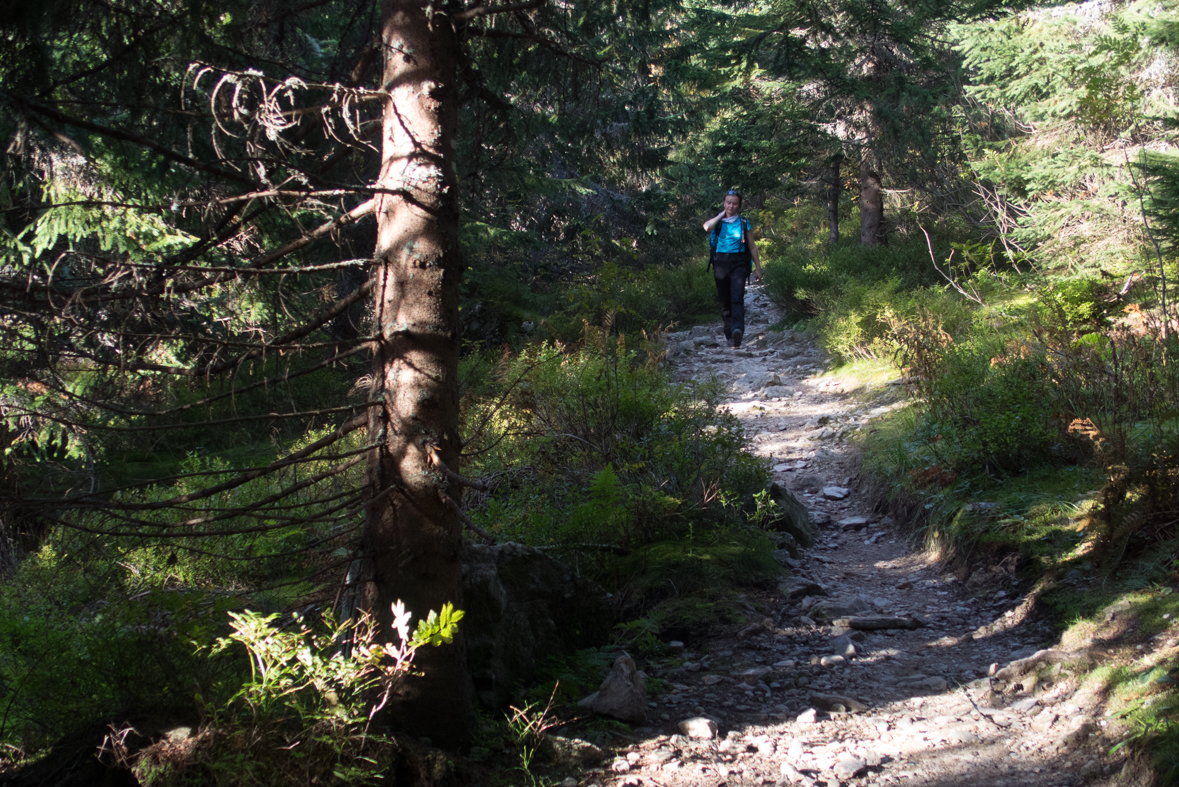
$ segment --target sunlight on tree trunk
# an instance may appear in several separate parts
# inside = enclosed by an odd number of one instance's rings
[[[378,187],[390,191],[379,196],[374,307],[378,339],[374,362],[374,398],[385,399],[370,418],[370,441],[381,443],[369,460],[369,506],[365,538],[369,567],[364,602],[387,623],[390,602],[401,598],[417,620],[449,601],[461,608],[461,520],[446,502],[446,481],[432,455],[456,470],[459,456],[457,374],[459,351],[458,286],[463,266],[457,239],[458,212],[454,158],[457,110],[456,42],[450,22],[422,0],[384,0],[382,38],[385,49],[384,87],[391,95],[384,113],[382,162]],[[466,739],[473,719],[472,692],[461,635],[452,646],[423,649],[416,664],[425,674],[403,680],[389,710],[393,725],[445,745]]]

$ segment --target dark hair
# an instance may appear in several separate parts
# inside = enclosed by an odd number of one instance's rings
[[[743,197],[738,191],[734,190],[729,190],[725,196],[737,196],[739,201],[739,207],[743,206]]]

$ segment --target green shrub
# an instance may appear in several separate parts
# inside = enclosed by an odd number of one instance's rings
[[[0,697],[6,707],[0,740],[34,751],[83,726],[124,714],[177,713],[183,718],[195,715],[196,695],[212,703],[229,695],[240,678],[242,663],[206,658],[197,651],[212,644],[232,598],[176,589],[142,588],[135,583],[134,566],[118,561],[118,554],[94,540],[67,533],[68,539],[45,544],[37,553],[26,557],[15,574],[7,578],[0,592]]]
[[[546,318],[546,326],[551,337],[561,342],[574,342],[581,336],[585,325],[604,326],[609,332],[633,335],[645,331],[649,333],[673,324],[693,324],[714,317],[716,296],[711,272],[707,271],[705,261],[702,258],[640,271],[607,262],[586,279],[561,291],[561,309],[551,309]]]
[[[1054,322],[1057,327],[1074,334],[1083,334],[1108,328],[1110,324],[1110,314],[1114,303],[1110,298],[1110,287],[1104,283],[1094,279],[1081,278],[1056,282],[1042,295],[1039,303],[1043,322]]]
[[[460,318],[465,339],[479,347],[489,348],[504,342],[514,344],[527,337],[538,325],[548,307],[548,300],[517,268],[498,265],[471,267],[464,273],[461,288]]]
[[[940,285],[945,283],[933,266],[923,237],[899,239],[890,246],[872,247],[850,244],[834,249],[789,247],[766,264],[767,292],[796,319],[811,317],[825,347],[839,358],[886,357],[896,351],[882,318],[889,309],[895,314],[910,316],[922,308],[944,312],[944,321],[953,333],[971,323],[970,305],[958,293],[948,292]],[[940,241],[933,247],[943,258],[949,254],[949,241]]]
[[[466,421],[475,430],[470,448],[485,451],[477,460],[476,472],[500,473],[501,482],[473,516],[482,525],[507,538],[542,544],[602,543],[636,546],[683,532],[690,522],[738,522],[741,517],[736,504],[764,487],[768,477],[765,462],[745,452],[741,425],[733,415],[718,411],[720,391],[718,383],[676,384],[659,364],[655,348],[630,349],[625,340],[608,338],[602,330],[587,329],[583,343],[577,349],[552,344],[534,345],[504,360],[498,372],[502,395],[467,412]]]
[[[929,382],[931,392],[926,411],[918,425],[918,436],[924,440],[942,463],[960,472],[978,469],[1014,473],[1052,457],[1052,448],[1061,438],[1060,430],[1054,422],[1054,391],[1047,376],[1045,358],[1033,356],[1003,357],[986,348],[972,345],[954,345],[947,350],[942,360],[940,378]]]
[[[768,259],[764,266],[764,274],[767,292],[779,305],[788,310],[795,319],[800,319],[820,313],[819,298],[832,284],[833,278],[823,257],[816,258],[810,251],[790,248],[778,256]]]

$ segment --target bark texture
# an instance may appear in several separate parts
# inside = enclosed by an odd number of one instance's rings
[[[842,156],[835,156],[831,161],[827,175],[827,189],[828,221],[829,227],[828,244],[833,248],[839,245],[839,202],[841,189],[840,185]]]
[[[883,193],[881,175],[871,165],[866,158],[861,162],[860,177],[860,206],[861,244],[867,246],[886,245],[887,241],[884,219]]]
[[[383,0],[384,89],[390,93],[384,116],[382,162],[378,186],[390,191],[378,197],[374,308],[379,337],[374,359],[373,386],[385,402],[371,411],[369,441],[379,443],[369,461],[369,508],[365,534],[367,572],[362,601],[387,622],[391,602],[402,599],[417,620],[449,601],[462,609],[461,522],[443,495],[457,499],[459,490],[450,490],[437,460],[457,471],[459,456],[457,378],[459,350],[458,286],[463,267],[457,240],[458,211],[454,154],[457,115],[456,42],[450,22],[427,0]],[[387,719],[394,726],[446,746],[466,740],[473,722],[473,696],[461,633],[453,645],[419,650],[416,665],[425,675],[404,678],[390,703]]]

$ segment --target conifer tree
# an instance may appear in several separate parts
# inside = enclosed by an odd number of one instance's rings
[[[150,537],[199,554],[207,537],[244,539],[252,561],[304,551],[311,580],[327,584],[351,575],[365,605],[384,615],[398,597],[419,617],[449,601],[461,607],[462,486],[457,390],[460,196],[477,192],[459,181],[457,156],[466,155],[465,178],[488,183],[494,146],[528,151],[534,166],[517,168],[524,191],[569,160],[576,176],[605,164],[636,181],[665,154],[649,157],[633,140],[669,134],[668,113],[644,102],[644,75],[616,71],[670,36],[659,4],[428,3],[423,0],[330,0],[295,6],[262,1],[47,0],[1,18],[6,45],[0,53],[0,129],[5,141],[0,196],[0,317],[3,415],[0,522],[7,543],[31,548],[46,527],[65,526],[112,538]],[[471,696],[461,645],[431,651],[419,661],[427,677],[406,682],[393,714],[440,743],[458,740],[470,730]],[[518,132],[492,141],[459,137],[459,111],[505,118]],[[163,444],[188,458],[141,468],[125,459]],[[529,124],[563,119],[559,133],[528,139]],[[558,81],[537,63],[566,67]],[[509,193],[506,176],[491,191]]]
[[[728,24],[733,64],[758,77],[793,84],[799,115],[813,120],[806,124],[816,165],[827,167],[826,180],[831,182],[834,162],[847,163],[859,171],[861,242],[870,245],[886,242],[883,195],[886,176],[933,192],[944,191],[957,165],[951,106],[959,97],[959,63],[945,34],[950,24],[1001,12],[1012,4],[1003,2],[886,3],[875,0],[777,0],[765,11],[751,9],[731,16]],[[830,189],[829,200],[838,199],[838,190]],[[837,217],[835,204],[828,209]]]

